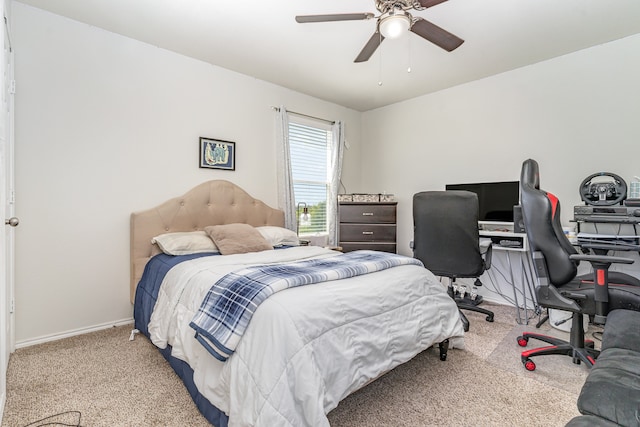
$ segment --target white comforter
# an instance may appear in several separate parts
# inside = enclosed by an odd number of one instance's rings
[[[154,344],[161,348],[172,345],[172,355],[187,362],[194,371],[194,381],[201,394],[229,416],[229,426],[328,426],[327,413],[338,405],[341,400],[373,379],[410,359],[423,350],[447,338],[462,337],[463,332],[456,305],[436,278],[424,268],[412,265],[398,267],[362,276],[285,290],[267,299],[255,313],[234,354],[224,364],[211,356],[195,339],[189,324],[210,287],[223,275],[248,265],[290,261],[320,257],[336,256],[336,252],[317,247],[297,247],[257,253],[200,258],[182,263],[170,270],[163,281],[149,327],[149,333]]]

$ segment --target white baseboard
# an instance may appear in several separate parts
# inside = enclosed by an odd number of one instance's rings
[[[0,394],[0,425],[2,424],[3,416],[4,409],[6,401],[6,392],[2,392],[4,393]]]
[[[129,318],[83,328],[76,329],[59,333],[39,337],[22,341],[16,342],[15,349],[27,347],[52,341],[93,332],[119,326],[123,326],[134,322],[133,318]]]
[[[498,296],[486,295],[482,295],[483,300],[492,303],[500,305],[513,306],[513,304]]]

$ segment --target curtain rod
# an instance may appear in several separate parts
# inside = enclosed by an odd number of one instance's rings
[[[328,123],[332,125],[335,124],[335,121],[325,119],[305,114],[289,110],[284,110],[289,113],[300,116],[322,121]],[[276,111],[280,111],[280,107],[271,106],[272,109]]]

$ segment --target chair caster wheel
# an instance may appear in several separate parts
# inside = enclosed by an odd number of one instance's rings
[[[536,365],[531,359],[527,359],[523,362],[525,369],[527,369],[529,371],[533,371],[536,369]]]
[[[517,341],[518,345],[522,347],[526,347],[528,343],[528,338],[523,336],[519,336],[517,339]]]
[[[486,321],[489,322],[494,322],[494,316],[493,314],[486,316]]]

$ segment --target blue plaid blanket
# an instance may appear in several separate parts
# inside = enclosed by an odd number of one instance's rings
[[[273,264],[248,267],[228,274],[217,281],[209,290],[198,311],[189,325],[196,331],[195,337],[213,356],[222,361],[226,361],[235,350],[253,315],[259,304],[278,291],[293,287],[352,277],[382,270],[401,265],[413,264],[423,266],[419,260],[404,256],[389,253],[372,251],[356,251],[327,258],[302,261],[284,264]]]

